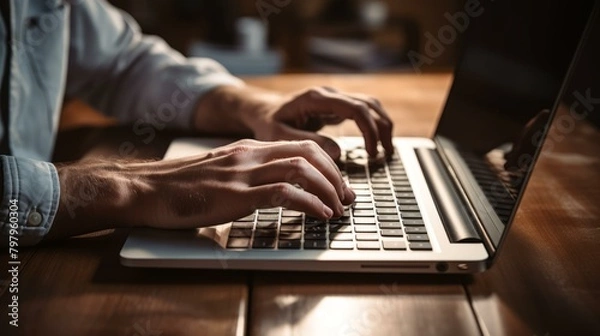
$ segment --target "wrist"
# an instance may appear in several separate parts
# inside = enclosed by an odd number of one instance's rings
[[[136,191],[132,187],[130,179],[123,175],[123,165],[110,162],[100,161],[102,162],[81,162],[69,165],[57,166],[58,173],[61,190],[59,206],[55,222],[51,231],[53,238],[66,237],[105,229],[130,226],[131,224],[126,217],[126,209],[132,202]]]
[[[244,136],[253,136],[262,129],[269,123],[269,119],[275,107],[281,102],[282,96],[274,92],[252,87],[242,87],[224,86],[216,89],[206,95],[200,102],[197,111],[194,125],[196,129],[202,132],[225,134],[232,134]]]

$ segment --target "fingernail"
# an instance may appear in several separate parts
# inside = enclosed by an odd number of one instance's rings
[[[323,212],[326,218],[331,218],[333,215],[333,210],[327,206],[325,204],[323,207]]]

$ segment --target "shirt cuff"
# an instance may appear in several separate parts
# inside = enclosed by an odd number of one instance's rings
[[[0,165],[2,170],[3,180],[2,204],[0,208],[0,224],[3,234],[8,236],[12,227],[16,228],[20,246],[35,245],[41,241],[50,229],[58,208],[60,193],[60,186],[56,167],[51,163],[22,158],[17,158],[10,156],[0,156]],[[8,237],[2,239],[7,241]]]
[[[244,82],[240,79],[232,75],[219,63],[211,59],[205,58],[187,58],[188,65],[192,70],[175,80],[177,89],[173,91],[169,101],[176,106],[180,103],[185,106],[182,110],[176,117],[172,124],[175,127],[188,130],[192,128],[194,117],[199,99],[204,95],[216,88],[222,86],[232,86],[241,87],[245,86]],[[161,105],[158,108],[160,114]]]

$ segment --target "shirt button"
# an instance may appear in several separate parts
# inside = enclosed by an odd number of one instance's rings
[[[31,226],[37,226],[41,224],[43,218],[41,214],[40,213],[36,211],[33,211],[29,214],[28,219],[28,224]]]

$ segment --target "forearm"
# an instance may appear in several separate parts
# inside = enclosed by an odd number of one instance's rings
[[[57,166],[61,192],[58,210],[53,225],[44,240],[50,240],[63,238],[92,232],[104,229],[131,226],[135,222],[127,220],[127,208],[133,203],[137,188],[135,180],[125,175],[127,165],[105,161],[95,161],[91,162],[80,162],[67,165]]]
[[[270,109],[283,99],[283,96],[277,93],[254,87],[247,86],[243,87],[229,86],[221,86],[204,95],[200,100],[196,109],[196,114],[194,120],[194,128],[198,131],[205,134],[210,134],[229,135],[247,137],[253,136],[255,131],[260,126],[256,125],[261,122],[263,116],[271,112]]]

